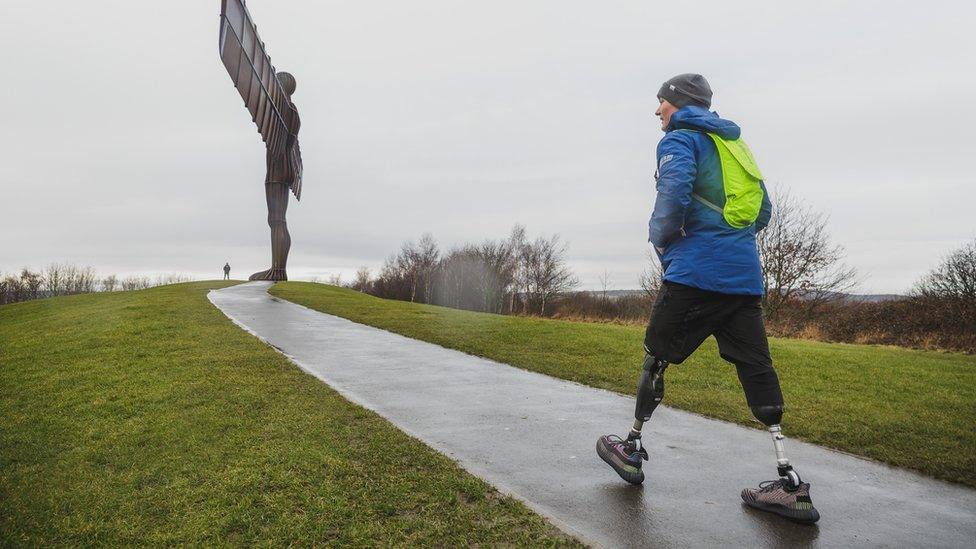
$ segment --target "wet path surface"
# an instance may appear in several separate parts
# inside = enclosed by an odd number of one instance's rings
[[[775,477],[775,459],[767,433],[660,406],[644,435],[652,459],[644,465],[647,478],[640,488],[623,483],[594,453],[595,440],[606,432],[625,432],[635,406],[632,398],[533,373],[355,323],[274,298],[266,293],[269,283],[255,282],[210,292],[209,299],[238,324],[280,350],[301,367],[358,404],[375,411],[406,432],[459,462],[465,469],[523,501],[567,531],[592,544],[610,547],[799,547],[810,546],[973,547],[976,541],[976,491],[788,439],[786,448],[803,479],[812,483],[812,499],[823,517],[817,526],[801,526],[745,507],[738,496],[741,489]]]

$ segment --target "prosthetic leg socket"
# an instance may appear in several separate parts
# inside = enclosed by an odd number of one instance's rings
[[[647,353],[642,368],[642,372],[638,383],[635,413],[635,422],[628,436],[627,441],[633,441],[643,454],[646,461],[647,455],[641,444],[641,430],[644,423],[650,419],[654,411],[663,398],[664,394],[664,372],[668,365],[667,361],[659,359]]]
[[[642,423],[648,421],[656,408],[663,398],[665,389],[664,378],[664,372],[668,365],[666,361],[658,359],[651,355],[647,355],[644,361],[641,376],[638,384],[635,414],[635,418]]]

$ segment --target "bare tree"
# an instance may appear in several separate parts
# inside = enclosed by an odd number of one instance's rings
[[[773,214],[770,224],[758,235],[758,246],[763,268],[764,308],[768,316],[774,317],[781,311],[784,305],[792,301],[801,301],[809,310],[825,302],[839,298],[845,292],[856,286],[856,270],[842,263],[844,252],[843,247],[832,243],[826,229],[827,217],[821,213],[815,212],[787,191],[773,197]]]
[[[72,264],[65,263],[60,265],[62,277],[61,289],[60,293],[55,295],[67,295],[75,293],[78,286],[77,280],[79,275],[79,268]]]
[[[53,296],[61,295],[67,292],[65,288],[66,283],[64,274],[65,266],[57,263],[52,263],[47,267],[46,274],[46,288],[49,294]]]
[[[102,279],[102,291],[109,292],[114,292],[119,283],[117,276],[113,274],[106,277]]]
[[[515,224],[512,229],[507,244],[512,253],[513,267],[512,277],[513,279],[512,287],[509,298],[509,314],[515,314],[515,299],[520,293],[523,297],[522,301],[523,313],[525,312],[526,302],[525,296],[527,296],[529,283],[527,266],[528,246],[525,227],[520,224]]]
[[[474,305],[471,301],[471,282],[477,272],[477,252],[471,245],[460,248],[453,248],[442,258],[438,267],[438,288],[435,298],[438,303],[459,309],[475,309]]]
[[[439,262],[437,272],[438,288],[435,294],[435,302],[452,307],[473,310],[482,310],[484,303],[481,287],[484,267],[478,248],[471,245],[466,245],[460,248],[452,248]]]
[[[477,250],[477,254],[480,265],[479,273],[480,287],[483,305],[481,310],[488,312],[501,313],[504,306],[505,297],[513,283],[515,264],[513,252],[507,241],[496,241],[486,240]]]
[[[644,270],[640,273],[638,280],[641,287],[645,294],[651,298],[655,298],[660,290],[663,282],[663,272],[661,263],[656,253],[649,248],[646,253],[648,261],[647,265]]]
[[[976,238],[952,252],[942,260],[941,264],[917,282],[912,291],[913,295],[921,297],[948,299],[954,300],[972,307],[976,307]]]
[[[328,276],[328,284],[333,286],[342,287],[342,276],[341,272],[336,274]]]
[[[457,248],[451,248],[441,258],[439,262],[435,298],[436,303],[450,307],[459,308],[461,303],[462,285],[464,280],[463,251]]]
[[[438,246],[431,234],[425,233],[416,245],[412,241],[408,241],[403,244],[399,253],[390,259],[381,271],[380,275],[376,282],[381,290],[389,297],[399,297],[399,291],[393,288],[406,284],[407,294],[404,298],[413,302],[418,301],[418,289],[424,302],[430,303],[433,295],[433,284],[440,254]]]
[[[12,275],[5,275],[2,281],[3,299],[2,303],[15,303],[26,299],[20,278]]]
[[[26,267],[22,269],[20,276],[21,285],[26,295],[25,299],[37,299],[39,291],[44,281],[43,277],[40,273],[31,271]]]
[[[53,296],[82,293],[89,293],[95,291],[97,286],[97,275],[91,266],[81,267],[66,263],[54,263],[47,266],[46,288],[49,294]]]
[[[608,291],[611,285],[611,277],[610,273],[605,269],[604,272],[599,276],[599,280],[601,285],[601,297],[604,302],[608,301]]]
[[[91,293],[96,291],[98,278],[94,269],[89,266],[74,269],[74,277],[71,286],[71,293]]]
[[[391,255],[383,264],[372,287],[373,294],[384,298],[401,299],[405,298],[397,291],[401,285],[402,277],[396,259],[396,255]]]
[[[91,266],[81,267],[71,264],[65,263],[61,264],[51,264],[47,270],[47,290],[52,295],[62,295],[84,293],[89,293],[95,291],[97,278],[94,270]]]
[[[531,252],[529,253],[528,276],[531,283],[531,294],[539,303],[539,315],[546,315],[546,305],[550,303],[553,298],[572,289],[578,285],[578,280],[565,264],[564,257],[568,247],[560,242],[559,235],[555,235],[549,239],[542,237],[537,238],[531,245]]]
[[[417,246],[414,250],[416,266],[416,273],[421,282],[424,293],[424,303],[431,303],[432,297],[432,286],[439,259],[440,253],[438,245],[436,241],[430,233],[424,233],[421,237]]]
[[[128,276],[121,281],[121,287],[123,291],[129,291],[143,289],[147,288],[151,286],[149,279],[144,276]]]
[[[365,293],[370,290],[371,276],[370,269],[364,265],[358,269],[351,287],[355,290]]]
[[[406,280],[409,286],[409,301],[414,302],[416,299],[417,288],[420,281],[419,252],[413,241],[407,241],[402,246],[400,252],[395,259],[398,270]]]

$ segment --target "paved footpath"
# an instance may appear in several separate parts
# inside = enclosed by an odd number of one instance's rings
[[[767,433],[664,407],[658,409],[645,436],[652,459],[644,464],[647,478],[642,488],[625,484],[594,454],[597,436],[610,431],[623,432],[629,425],[634,403],[633,398],[537,374],[369,327],[274,298],[266,293],[269,283],[255,282],[210,292],[210,300],[235,322],[268,343],[352,401],[379,413],[399,428],[459,462],[467,470],[521,500],[565,530],[591,544],[609,547],[801,547],[805,546],[976,547],[976,491],[788,439],[786,449],[803,478],[812,483],[812,497],[823,518],[817,526],[799,526],[742,505],[739,490],[775,476],[774,455]]]

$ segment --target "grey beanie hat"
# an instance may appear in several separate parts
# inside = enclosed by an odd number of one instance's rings
[[[712,91],[706,79],[700,74],[687,73],[675,76],[664,83],[658,93],[657,97],[664,99],[679,108],[689,105],[695,105],[707,108],[711,106]]]

